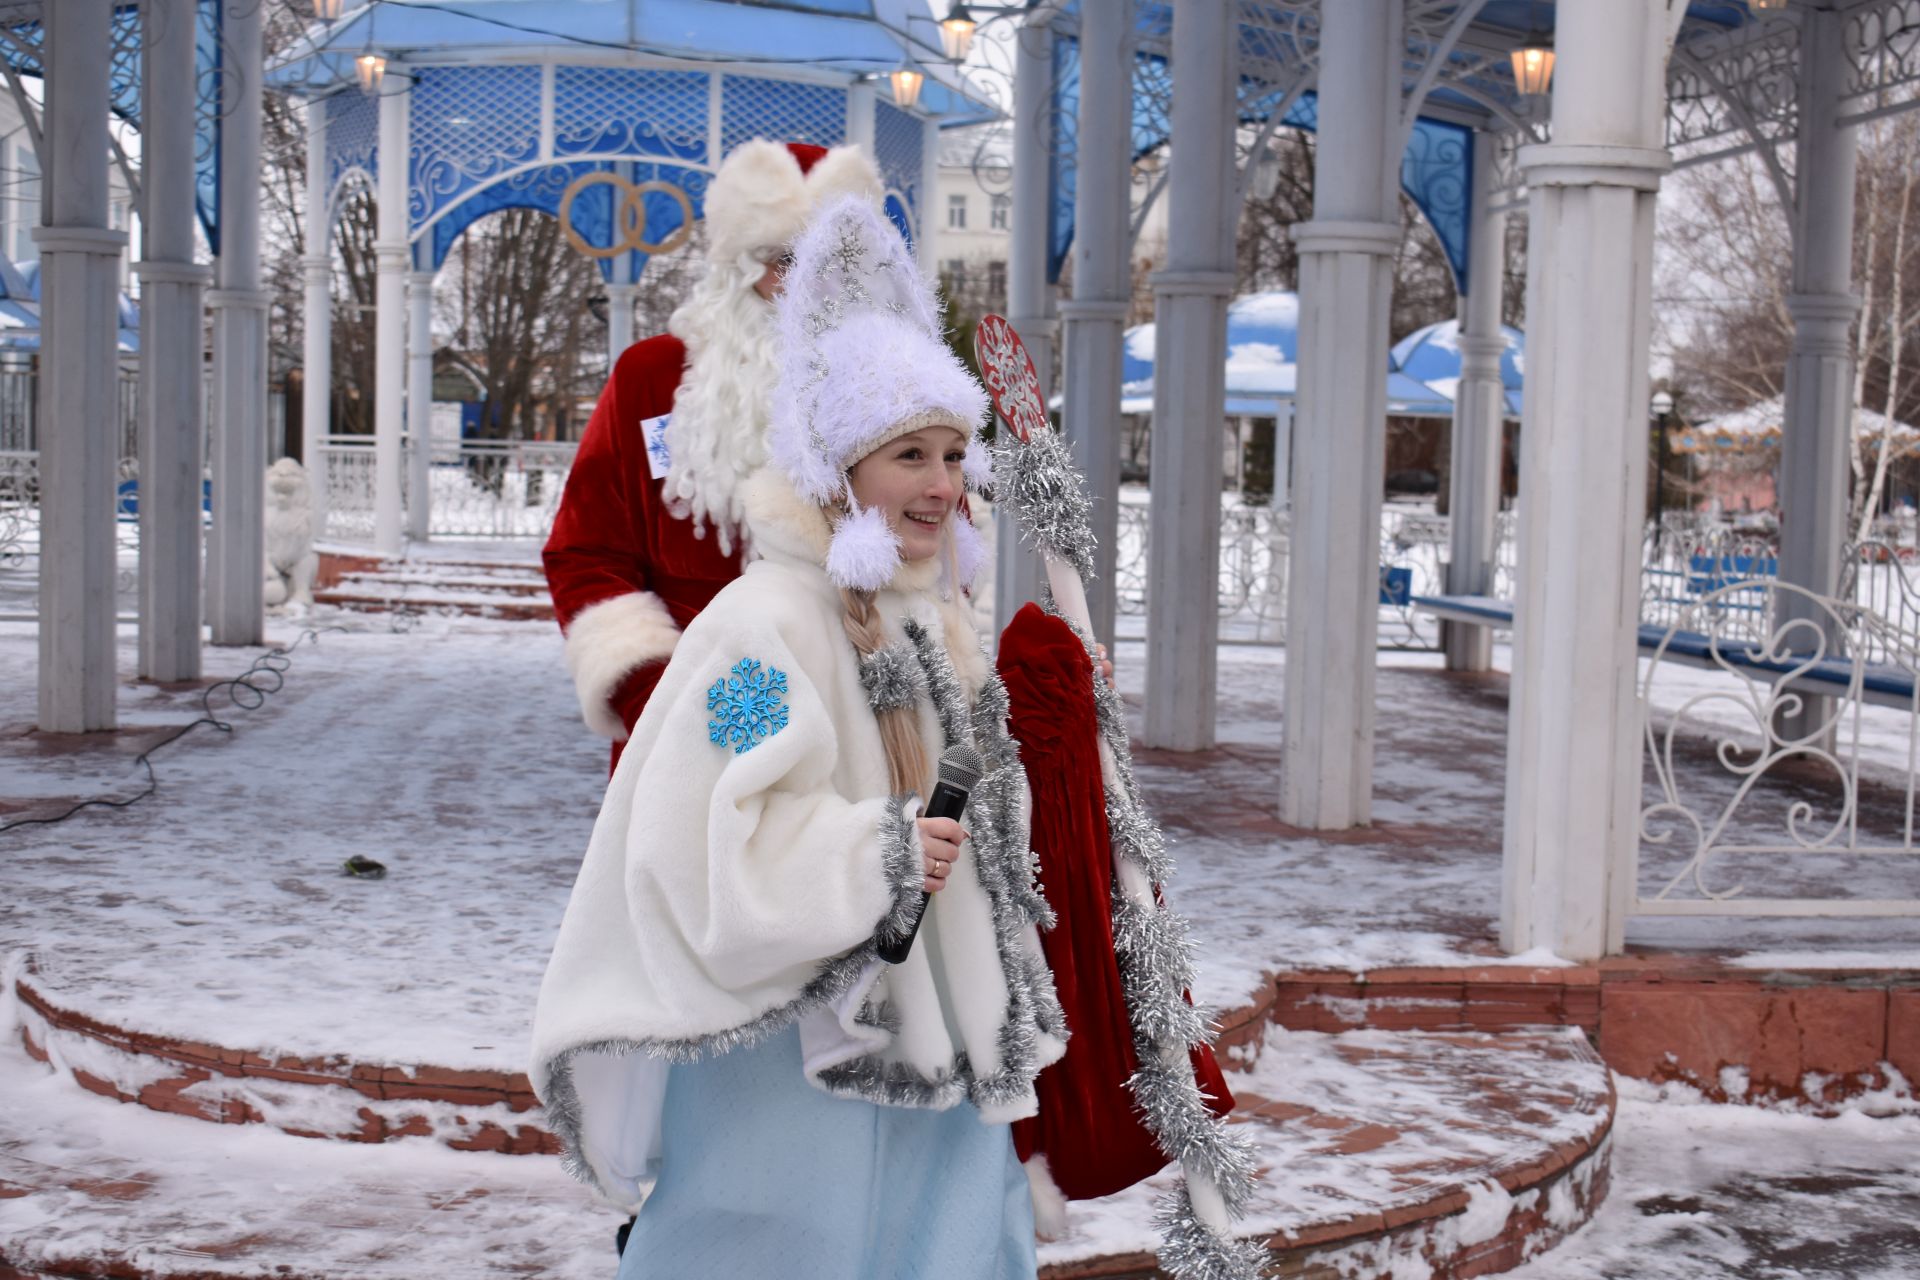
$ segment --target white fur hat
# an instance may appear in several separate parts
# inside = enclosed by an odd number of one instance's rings
[[[871,590],[887,584],[899,564],[897,541],[880,511],[860,509],[847,482],[847,470],[870,452],[911,431],[938,423],[956,428],[968,440],[964,469],[970,486],[983,486],[991,474],[979,432],[989,410],[986,392],[943,340],[941,309],[894,226],[869,201],[845,195],[823,209],[795,241],[785,290],[775,305],[781,341],[781,373],[772,406],[767,452],[803,498],[821,505],[844,504],[849,512],[837,523],[826,569],[840,586]]]
[[[762,256],[791,244],[814,212],[842,196],[857,195],[878,206],[884,197],[884,186],[871,159],[856,145],[825,150],[805,144],[780,144],[760,138],[742,144],[726,157],[707,188],[704,203],[708,257],[715,262],[732,262],[743,256]]]

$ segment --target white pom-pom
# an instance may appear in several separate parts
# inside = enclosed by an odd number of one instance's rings
[[[965,515],[957,510],[951,516],[952,535],[955,545],[956,568],[961,590],[969,589],[988,558],[989,550],[979,532]]]
[[[900,566],[900,541],[879,508],[868,508],[852,512],[836,521],[828,550],[825,568],[830,578],[839,586],[855,590],[876,591],[888,585]]]

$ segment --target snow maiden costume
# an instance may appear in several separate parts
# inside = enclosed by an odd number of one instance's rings
[[[1027,840],[1027,782],[1005,728],[1006,694],[985,659],[959,591],[981,559],[978,535],[954,513],[944,555],[905,563],[883,513],[853,501],[846,469],[883,443],[922,426],[950,425],[968,438],[968,480],[984,479],[984,394],[941,342],[937,309],[895,230],[857,196],[832,204],[801,238],[778,313],[785,361],[767,449],[773,462],[741,490],[755,561],[686,627],[614,773],[545,977],[536,1013],[531,1078],[574,1171],[637,1218],[622,1275],[990,1280],[1034,1274],[1031,1204],[1007,1124],[1036,1112],[1035,1076],[1063,1053],[1066,1030],[1036,930],[1049,919]],[[910,716],[928,760],[964,742],[987,761],[964,822],[972,837],[899,966],[877,960],[876,940],[898,935],[919,905],[925,868],[915,821],[920,795],[894,793],[879,718]]]

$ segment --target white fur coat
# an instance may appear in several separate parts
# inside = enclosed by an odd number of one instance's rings
[[[888,967],[873,956],[875,931],[895,926],[919,900],[924,864],[912,819],[918,803],[889,796],[886,760],[859,658],[843,631],[841,597],[822,569],[830,531],[821,510],[796,498],[775,472],[763,471],[750,482],[746,509],[759,559],[689,625],[611,780],[549,965],[536,1009],[531,1076],[573,1169],[619,1206],[635,1209],[658,1172],[659,1112],[668,1064],[749,1044],[798,1021],[807,1079],[829,1092],[890,1104],[942,1108],[970,1099],[989,1123],[1034,1114],[1033,1075],[1063,1052],[1066,1032],[1035,930],[1047,912],[1031,880],[1024,776],[1003,731],[1004,700],[964,612],[931,590],[932,564],[910,565],[875,598],[895,653],[932,668],[918,687],[922,738],[932,761],[970,715],[989,768],[965,820],[974,837],[932,905],[908,960]]]

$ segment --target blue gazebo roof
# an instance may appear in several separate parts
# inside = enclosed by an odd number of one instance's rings
[[[1227,354],[1224,371],[1228,415],[1271,416],[1280,402],[1292,400],[1296,388],[1299,314],[1298,296],[1291,291],[1268,291],[1240,296],[1229,305],[1227,320]],[[1150,322],[1128,330],[1123,342],[1122,407],[1126,413],[1152,412],[1155,325]],[[1386,384],[1387,412],[1398,416],[1449,417],[1452,413],[1451,399],[1398,367],[1389,367]]]
[[[886,72],[911,59],[926,75],[918,109],[951,127],[996,119],[1000,111],[972,91],[944,59],[928,0],[785,0],[777,5],[744,0],[436,0],[431,6],[363,0],[331,24],[313,24],[305,37],[272,62],[268,83],[296,92],[323,93],[355,82],[354,58],[369,50],[415,62],[505,63],[534,60],[553,54],[585,65],[632,54],[754,68],[766,73],[838,74],[838,80]]]
[[[1393,367],[1435,390],[1451,401],[1461,374],[1462,357],[1459,345],[1459,325],[1456,319],[1430,325],[1408,335],[1391,348],[1390,361]],[[1500,372],[1509,416],[1518,417],[1521,411],[1524,365],[1524,334],[1513,326],[1501,326],[1505,347],[1500,360]]]

